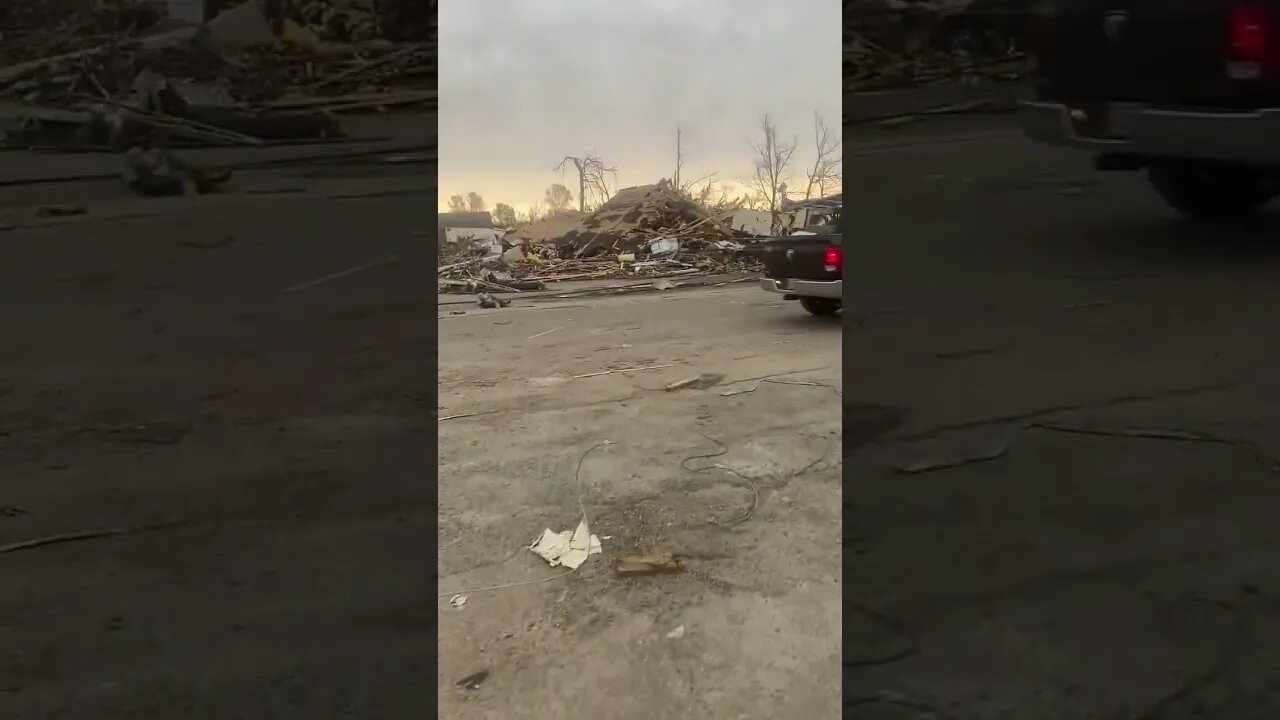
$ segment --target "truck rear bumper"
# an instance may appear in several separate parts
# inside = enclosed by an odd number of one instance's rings
[[[1034,141],[1107,153],[1154,158],[1190,159],[1255,166],[1280,166],[1280,108],[1241,112],[1210,112],[1158,109],[1132,104],[1112,104],[1108,111],[1110,117],[1108,137],[1081,136],[1072,118],[1072,108],[1060,103],[1025,101],[1020,104],[1020,120],[1025,135]]]
[[[828,281],[821,281],[761,278],[760,285],[763,290],[770,292],[799,297],[811,297],[835,299],[842,299],[842,280]]]

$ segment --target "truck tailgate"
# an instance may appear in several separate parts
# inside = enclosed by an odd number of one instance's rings
[[[796,235],[769,239],[761,244],[765,276],[770,278],[808,280],[838,280],[842,275],[838,272],[830,272],[825,269],[827,252],[828,247],[840,245],[841,235]]]
[[[1136,102],[1173,107],[1256,108],[1260,95],[1275,94],[1276,80],[1244,82],[1228,78],[1226,71],[1229,0],[1048,0],[1034,20],[1030,48],[1037,58],[1035,88],[1040,99],[1069,102],[1078,101]],[[1259,0],[1252,4],[1272,15],[1280,4],[1275,0]]]

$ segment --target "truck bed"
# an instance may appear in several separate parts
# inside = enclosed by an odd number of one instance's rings
[[[771,238],[760,243],[765,278],[801,280],[837,280],[841,278],[841,272],[830,272],[824,269],[826,253],[828,247],[841,245],[841,234],[820,234],[818,235],[797,235]]]
[[[1275,105],[1280,97],[1280,83],[1274,74],[1268,79],[1244,81],[1230,79],[1223,68],[1228,54],[1228,0],[1049,0],[1033,20],[1029,49],[1038,58],[1034,84],[1037,99],[1087,106],[1088,102],[1129,102],[1189,109],[1207,108],[1248,110]],[[1250,4],[1280,20],[1280,0],[1258,0]]]

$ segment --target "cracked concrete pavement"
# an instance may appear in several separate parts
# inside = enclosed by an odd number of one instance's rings
[[[439,316],[440,417],[476,413],[439,423],[439,713],[449,718],[525,718],[573,715],[619,718],[737,718],[834,717],[839,711],[838,643],[841,464],[839,449],[840,320],[811,318],[801,308],[748,284],[650,294],[534,301],[518,299],[506,309]],[[604,550],[567,577],[528,551],[526,546],[545,529],[571,529],[584,511]],[[646,550],[670,551],[682,556],[686,571],[672,576],[617,578],[611,566],[623,554]],[[663,390],[668,382],[703,373],[723,375],[721,383],[707,389]],[[482,671],[490,673],[477,689],[458,687],[457,682]],[[577,377],[610,370],[667,365],[650,370]],[[468,596],[460,610],[448,602],[458,592]]]
[[[1087,155],[1032,145],[987,119],[986,135],[974,136],[973,121],[937,121],[900,138],[895,147],[861,154],[851,138],[846,194],[859,202],[850,214],[845,368],[849,381],[842,428],[855,451],[849,460],[843,577],[856,608],[844,617],[846,711],[871,720],[922,716],[989,720],[1004,718],[1273,718],[1280,706],[1274,656],[1280,649],[1280,571],[1272,560],[1280,501],[1278,428],[1276,310],[1280,305],[1280,218],[1273,212],[1251,227],[1214,228],[1188,223],[1163,206],[1138,175],[1095,175]],[[955,466],[914,474],[898,471],[914,463]],[[870,134],[881,147],[893,143],[893,133]]]

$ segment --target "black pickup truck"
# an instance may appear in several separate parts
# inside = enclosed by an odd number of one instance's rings
[[[763,289],[769,292],[780,293],[788,300],[799,300],[804,309],[814,315],[833,315],[842,309],[842,286],[843,264],[840,226],[837,213],[833,234],[796,234],[768,239],[761,242],[760,247],[765,270],[760,282]]]
[[[1027,48],[1035,59],[1034,98],[1021,104],[1022,129],[1030,139],[1092,151],[1099,171],[1146,171],[1156,192],[1172,207],[1189,216],[1212,220],[1240,218],[1256,212],[1280,191],[1280,0],[1045,0],[1038,3],[1029,28]]]

